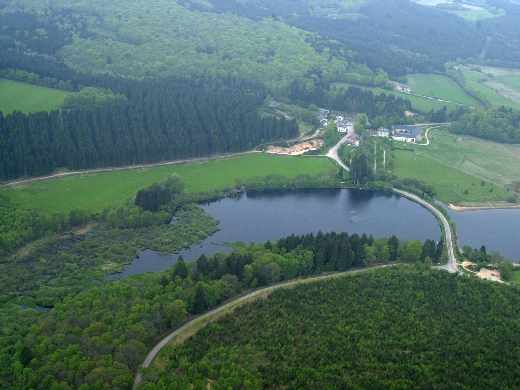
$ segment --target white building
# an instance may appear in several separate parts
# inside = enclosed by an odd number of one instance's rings
[[[389,138],[391,133],[389,129],[385,128],[378,128],[375,133],[375,136],[385,138]]]
[[[408,143],[416,143],[422,140],[422,131],[420,127],[414,126],[408,126],[402,125],[404,126],[394,126],[392,133],[392,139],[396,141]]]

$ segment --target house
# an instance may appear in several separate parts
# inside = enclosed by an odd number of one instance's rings
[[[391,133],[390,129],[384,128],[378,128],[375,132],[374,136],[385,138],[389,138]]]
[[[393,82],[394,90],[396,90],[398,92],[409,94],[413,93],[412,92],[411,88],[408,86],[404,84],[396,82]]]
[[[353,123],[345,121],[341,122],[337,122],[337,129],[339,133],[349,134],[354,132],[354,127]]]
[[[410,143],[416,143],[422,140],[422,130],[419,126],[407,125],[401,125],[399,126],[393,126],[392,131],[392,139],[396,141]]]
[[[352,120],[341,115],[337,115],[336,118],[335,122],[337,127],[337,131],[340,133],[347,134],[354,132],[354,125]]]

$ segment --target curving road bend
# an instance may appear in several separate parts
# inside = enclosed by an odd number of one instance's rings
[[[454,238],[451,226],[445,215],[434,206],[425,200],[418,196],[414,194],[394,188],[393,190],[394,192],[419,204],[427,209],[433,214],[434,214],[441,223],[443,227],[448,254],[448,262],[445,266],[441,267],[452,273],[455,273],[459,271],[459,269],[455,253]]]
[[[267,297],[276,290],[289,288],[305,284],[323,281],[366,272],[374,270],[396,266],[398,264],[388,264],[343,272],[293,280],[256,290],[233,300],[193,319],[171,333],[160,341],[147,355],[141,367],[146,369],[150,366],[161,350],[174,340],[181,342],[196,334],[197,332],[208,324],[217,320],[230,313],[239,307]],[[141,372],[137,372],[133,387],[135,390],[141,383],[143,378]]]
[[[350,173],[350,168],[347,166],[345,164],[340,158],[338,153],[340,148],[348,141],[349,135],[345,135],[337,144],[332,147],[326,155],[326,157],[327,157],[333,160],[345,170]]]
[[[459,271],[457,260],[455,253],[454,236],[451,226],[445,215],[434,206],[420,197],[414,194],[394,188],[393,191],[398,194],[421,205],[431,212],[439,220],[443,227],[448,254],[448,263],[444,266],[440,267],[452,273],[455,273]],[[333,160],[345,170],[350,171],[350,170],[341,160],[338,153],[339,148],[347,141],[347,137],[343,137],[327,154],[327,157]],[[433,129],[435,127],[431,127],[429,130]]]

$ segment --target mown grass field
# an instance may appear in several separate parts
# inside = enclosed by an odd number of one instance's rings
[[[230,188],[236,184],[237,180],[276,174],[292,178],[302,174],[321,175],[335,172],[336,168],[328,159],[317,157],[282,157],[258,153],[238,157],[214,160],[203,162],[138,169],[72,176],[48,181],[33,183],[3,190],[5,194],[17,205],[21,207],[37,209],[46,212],[68,212],[75,209],[94,212],[120,205],[132,197],[140,189],[162,180],[175,173],[183,178],[188,192],[202,192]]]
[[[20,111],[25,113],[29,113],[43,111],[49,111],[58,108],[62,106],[69,92],[56,89],[53,89],[5,79],[0,79],[0,111],[6,114],[12,113],[14,111]]]
[[[505,187],[520,179],[520,146],[509,146],[467,137],[454,136],[444,131],[434,130],[430,135],[432,142],[429,147],[419,146],[407,146],[399,145],[400,149],[394,150],[394,173],[401,178],[416,178],[434,187],[440,200],[451,203],[464,204],[507,201],[512,195]]]
[[[502,75],[499,68],[486,68],[480,72],[477,68],[461,67],[465,82],[466,89],[470,91],[491,106],[506,106],[520,109],[520,91],[516,90],[520,81],[520,75]]]
[[[414,93],[421,95],[435,97],[470,106],[479,107],[479,102],[470,96],[452,80],[448,77],[440,75],[430,74],[412,74],[407,76],[407,82]]]

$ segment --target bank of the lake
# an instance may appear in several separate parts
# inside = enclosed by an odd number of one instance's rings
[[[413,240],[440,239],[441,233],[437,220],[430,212],[421,206],[405,198],[392,194],[374,191],[347,189],[317,189],[253,194],[245,194],[238,198],[226,198],[203,206],[204,210],[219,222],[219,231],[205,240],[200,245],[192,247],[175,255],[164,255],[151,251],[143,251],[118,277],[125,277],[142,273],[162,271],[174,264],[180,254],[187,260],[195,259],[202,254],[210,255],[220,251],[229,251],[228,243],[239,242],[252,243],[278,239],[293,234],[300,235],[308,233],[331,232],[365,233],[378,237],[388,237],[394,235],[403,240]]]

